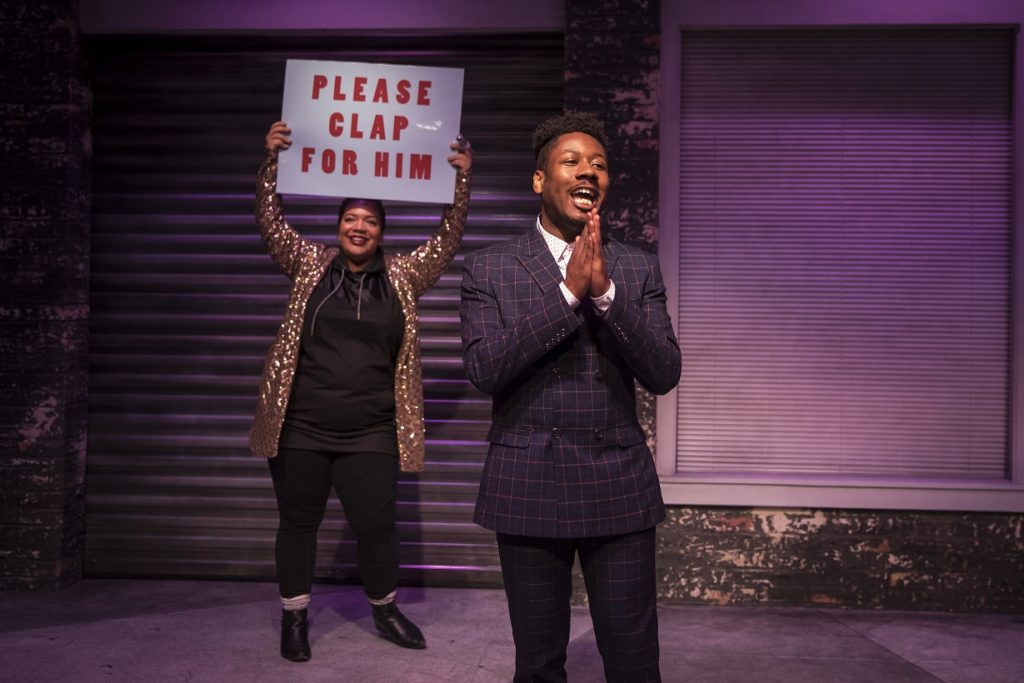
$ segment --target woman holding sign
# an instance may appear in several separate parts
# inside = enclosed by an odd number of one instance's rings
[[[341,203],[338,218],[338,247],[330,247],[305,239],[285,221],[276,189],[278,152],[291,146],[290,129],[280,120],[272,125],[265,139],[266,154],[258,175],[256,219],[270,257],[293,282],[284,318],[267,356],[250,443],[253,453],[269,458],[280,520],[275,553],[282,608],[281,656],[296,662],[310,659],[307,615],[315,563],[316,536],[332,487],[337,494],[357,541],[358,565],[375,624],[382,635],[402,647],[425,648],[422,632],[400,612],[395,601],[399,565],[396,525],[397,473],[422,471],[424,464],[424,419],[417,300],[447,269],[460,243],[468,210],[472,157],[468,143],[453,143],[449,163],[457,169],[454,203],[444,208],[438,232],[408,255],[383,252],[381,243],[386,224],[385,208],[378,200],[348,199]]]

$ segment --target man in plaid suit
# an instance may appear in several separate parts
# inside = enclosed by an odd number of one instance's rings
[[[609,186],[604,126],[590,114],[568,112],[542,123],[534,133],[534,192],[542,196],[538,222],[517,239],[470,254],[465,261],[460,310],[465,369],[472,383],[494,398],[488,448],[474,521],[496,532],[516,651],[516,681],[564,681],[570,619],[571,571],[575,555],[580,557],[597,641],[608,681],[660,681],[655,586],[655,526],[666,517],[657,474],[636,414],[634,379],[651,392],[668,393],[678,382],[682,362],[666,306],[665,290],[655,255],[601,237],[599,210]]]

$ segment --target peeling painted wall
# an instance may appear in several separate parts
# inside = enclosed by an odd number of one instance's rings
[[[660,596],[668,602],[724,604],[799,604],[819,606],[967,611],[1020,611],[1024,604],[1024,514],[833,510],[798,510],[672,507],[667,521],[660,527],[658,552]]]
[[[0,143],[5,163],[0,168],[0,217],[4,223],[0,244],[0,268],[4,283],[0,296],[0,488],[0,588],[57,588],[81,578],[83,557],[88,373],[88,297],[90,197],[89,174],[89,101],[77,26],[78,2],[69,2],[5,3],[0,11],[0,32],[5,60],[22,66],[6,71],[0,103],[5,128]]]
[[[580,2],[569,0],[567,4],[565,107],[595,112],[604,121],[609,140],[609,162],[613,183],[602,212],[602,225],[606,225],[612,238],[656,251],[658,223],[658,71],[660,55],[660,3],[654,0]]]

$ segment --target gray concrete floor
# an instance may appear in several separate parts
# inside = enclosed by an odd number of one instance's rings
[[[268,583],[90,579],[58,593],[0,593],[0,680],[21,682],[176,681],[230,683],[245,681],[487,682],[512,680],[513,648],[503,591],[482,589],[406,588],[399,593],[402,608],[424,631],[429,647],[422,651],[403,650],[376,636],[360,587],[317,584],[311,610],[313,659],[301,665],[284,661],[277,655],[279,614],[274,585]],[[665,682],[850,683],[882,682],[1013,683],[1024,681],[1024,615],[985,615],[763,607],[721,607],[662,605],[659,609],[662,672]],[[567,668],[570,682],[602,681],[601,666],[586,608],[574,608]]]

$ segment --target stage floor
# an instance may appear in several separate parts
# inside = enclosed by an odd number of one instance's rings
[[[0,679],[27,682],[176,681],[231,683],[246,681],[487,682],[512,680],[514,653],[503,591],[486,589],[404,588],[398,598],[404,612],[423,629],[429,646],[423,651],[404,650],[378,637],[359,586],[316,585],[311,610],[313,660],[297,665],[278,657],[279,608],[274,584],[253,582],[89,579],[59,593],[1,593],[0,603]],[[848,683],[886,682],[1007,683],[1024,681],[1024,616],[764,607],[659,606],[662,675],[665,682]],[[604,680],[586,607],[574,608],[567,667],[571,683]]]

